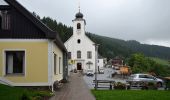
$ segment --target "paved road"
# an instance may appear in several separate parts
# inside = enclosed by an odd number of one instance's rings
[[[71,75],[69,79],[69,83],[66,83],[63,88],[62,88],[59,90],[55,92],[55,96],[50,99],[51,100],[95,100],[95,98],[91,93],[87,85],[84,80],[82,75],[78,73],[71,73]]]

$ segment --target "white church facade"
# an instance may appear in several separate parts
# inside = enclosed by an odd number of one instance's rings
[[[95,69],[95,48],[94,44],[96,44],[86,36],[85,32],[85,28],[86,22],[84,18],[83,20],[83,15],[80,11],[76,14],[75,18],[76,17],[73,21],[73,34],[65,43],[65,47],[66,47],[68,52],[69,66],[68,65],[69,69],[69,70],[73,70],[74,69],[79,70],[83,70],[83,72],[86,72],[88,70],[93,70],[94,73]]]

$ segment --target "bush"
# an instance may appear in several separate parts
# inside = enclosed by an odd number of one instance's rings
[[[30,100],[29,96],[25,93],[23,93],[21,97],[21,100]]]
[[[126,89],[126,84],[119,82],[115,83],[114,84],[114,89],[122,90]]]
[[[143,91],[144,89],[149,90],[147,89],[152,90],[157,90],[157,88],[156,84],[152,82],[147,82],[149,83],[144,83],[143,88],[142,86]]]

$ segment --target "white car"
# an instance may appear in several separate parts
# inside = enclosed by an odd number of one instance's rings
[[[132,74],[127,81],[131,86],[140,86],[144,85],[144,83],[152,82],[156,84],[158,87],[162,87],[164,83],[164,81],[163,80],[148,74]]]

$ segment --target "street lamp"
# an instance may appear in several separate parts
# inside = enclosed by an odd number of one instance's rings
[[[97,43],[93,44],[95,47],[95,90],[97,90],[97,66],[98,54],[98,48],[99,44],[95,44]]]

